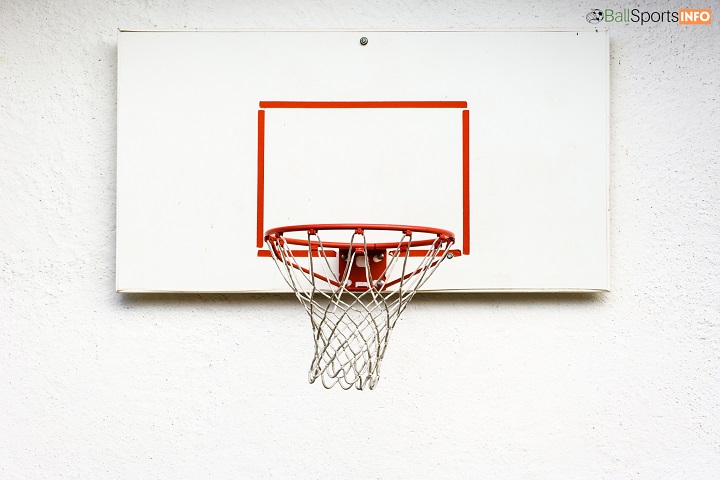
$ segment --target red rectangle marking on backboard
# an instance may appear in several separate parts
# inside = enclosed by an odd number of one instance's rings
[[[258,113],[258,175],[257,198],[258,211],[257,224],[257,247],[262,248],[264,244],[264,172],[265,130],[265,111],[261,108],[325,108],[329,109],[376,108],[450,108],[467,109],[467,101],[260,101]],[[462,255],[469,255],[470,251],[470,172],[469,145],[470,141],[469,124],[469,110],[462,110],[462,151],[463,229]],[[269,256],[269,252],[265,254],[258,251],[258,256]]]
[[[342,102],[336,101],[261,101],[259,104],[260,108],[467,108],[467,102],[463,101],[346,101]]]
[[[258,110],[258,139],[257,192],[257,247],[262,249],[264,242],[264,177],[265,123],[265,110]]]
[[[467,256],[470,252],[470,177],[469,144],[469,110],[463,110],[462,115],[462,130],[463,152],[463,241],[463,254]]]
[[[304,258],[308,257],[308,250],[290,250],[293,256],[299,258]],[[272,258],[272,253],[268,250],[263,249],[257,252],[257,256],[263,258]],[[332,258],[337,257],[337,252],[333,250],[324,250],[324,257]],[[318,257],[320,256],[317,250],[312,250],[312,257]]]

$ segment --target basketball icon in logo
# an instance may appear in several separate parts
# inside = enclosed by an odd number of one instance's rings
[[[593,9],[586,15],[586,19],[589,23],[594,24],[596,24],[603,20],[604,15],[602,11],[599,9]]]

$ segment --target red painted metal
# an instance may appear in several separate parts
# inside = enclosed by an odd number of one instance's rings
[[[264,236],[283,235],[287,243],[292,245],[307,246],[317,245],[317,242],[310,241],[306,238],[297,238],[287,237],[287,233],[307,232],[311,230],[319,231],[324,230],[350,230],[391,231],[429,234],[439,236],[447,241],[454,241],[456,235],[448,230],[430,227],[384,224],[351,224],[313,224],[278,227],[267,230]],[[377,250],[396,249],[422,247],[432,245],[437,238],[428,238],[430,239],[412,240],[402,242],[367,243],[367,249]],[[348,242],[328,242],[322,241],[323,248],[330,248],[347,249],[352,245]],[[359,246],[357,243],[352,246]]]
[[[374,250],[368,249],[368,252],[359,252],[353,257],[349,251],[342,252],[339,268],[338,278],[345,278],[346,271],[348,267],[348,262],[354,258],[353,264],[349,265],[350,271],[347,278],[350,282],[345,288],[350,291],[361,291],[369,289],[372,286],[367,283],[368,277],[365,266],[358,265],[358,262],[366,262],[370,271],[369,278],[376,280],[383,280],[382,275],[386,268],[387,264],[387,256],[385,250]]]
[[[467,101],[259,101],[260,108],[467,108]]]
[[[469,110],[462,111],[463,151],[463,238],[463,254],[468,255],[470,252],[470,168],[469,145]]]
[[[467,108],[467,101],[259,101],[260,108],[404,108]],[[469,123],[469,110],[462,110],[462,156],[463,227],[462,255],[470,255],[470,169],[469,146],[470,142]],[[257,247],[262,249],[265,236],[267,232],[263,233],[264,225],[264,176],[265,132],[265,110],[258,110],[258,168],[257,205],[258,209],[257,218]],[[307,246],[307,242],[301,244],[302,240],[290,239],[288,243]],[[373,244],[378,248],[392,248],[398,246],[387,244]],[[414,241],[412,247],[432,245],[432,240],[422,244]],[[342,243],[325,244],[331,248],[341,247]],[[394,228],[382,228],[387,231]]]
[[[263,228],[264,230],[264,155],[265,147],[264,143],[265,135],[265,110],[258,110],[258,134],[257,183],[257,235],[256,240],[258,248],[262,248],[264,241]]]
[[[429,255],[431,251],[417,247],[442,246],[447,250],[455,240],[454,234],[448,230],[431,227],[384,224],[314,224],[296,225],[272,228],[266,231],[264,237],[270,249],[271,256],[276,259],[285,258],[278,247],[278,239],[282,238],[285,244],[307,247],[303,256],[307,258],[309,250],[314,258],[321,251],[330,258],[329,252],[335,253],[333,249],[338,249],[340,256],[338,280],[344,277],[347,267],[347,259],[354,258],[357,263],[359,257],[364,257],[359,264],[349,265],[348,284],[343,287],[350,291],[361,291],[371,289],[385,290],[390,287],[433,268],[447,256],[438,254],[435,260],[410,272],[399,278],[387,279],[383,276],[387,266],[387,255],[414,257]],[[364,237],[362,242],[337,242],[323,241],[321,246],[320,241],[310,239],[311,236],[317,236],[320,232],[329,230],[345,230],[349,233],[353,232]],[[409,240],[379,243],[367,243],[367,231],[394,231],[411,237]],[[336,287],[340,287],[338,281],[329,278],[298,264],[287,258],[284,263],[292,268],[300,270]],[[431,238],[416,240],[412,239],[413,234],[423,234]],[[305,238],[294,238],[286,234],[296,234],[305,233]],[[460,254],[459,250],[446,251],[447,254]],[[369,265],[370,275],[368,275],[365,265]],[[375,282],[381,281],[368,286],[368,280]]]
[[[305,250],[291,250],[291,252],[295,257],[302,258],[308,256],[308,250],[304,249]],[[263,258],[270,258],[273,256],[269,250],[262,249],[264,250],[258,250],[257,256]],[[334,250],[325,250],[323,256],[332,258],[337,257],[337,252]],[[321,257],[317,250],[312,250],[312,257]]]

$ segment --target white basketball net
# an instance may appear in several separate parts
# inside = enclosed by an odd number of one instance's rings
[[[349,248],[336,253],[337,249],[324,248],[317,231],[312,230],[307,232],[307,245],[301,250],[287,242],[282,234],[268,236],[265,240],[280,272],[305,308],[311,320],[314,335],[315,351],[309,372],[309,382],[314,383],[319,377],[324,387],[330,388],[337,384],[345,390],[355,386],[359,391],[367,387],[373,389],[379,380],[380,366],[388,344],[389,336],[399,317],[417,291],[429,278],[445,258],[451,258],[450,248],[455,240],[439,235],[430,246],[423,247],[420,256],[412,255],[412,232],[403,231],[397,248],[388,250],[387,264],[383,274],[373,278],[368,259],[357,259],[369,251],[364,231],[359,228],[351,234]],[[364,268],[368,288],[363,290],[348,290],[350,268],[346,268],[343,276],[339,279],[337,263],[347,261],[349,266],[358,261]]]

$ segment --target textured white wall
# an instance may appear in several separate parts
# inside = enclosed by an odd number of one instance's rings
[[[186,1],[117,2],[4,0],[0,5],[0,479],[113,478],[569,478],[708,479],[720,473],[720,159],[720,19],[710,26],[616,24],[611,26],[611,202],[612,292],[604,295],[470,295],[417,297],[397,326],[376,392],[330,391],[305,383],[312,345],[308,321],[290,296],[194,295],[121,295],[114,292],[116,28],[388,28],[587,27],[584,16],[590,8],[613,6],[572,2],[508,2],[435,0],[416,2]],[[657,10],[682,6],[663,2]]]

